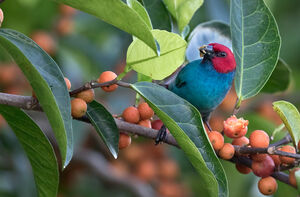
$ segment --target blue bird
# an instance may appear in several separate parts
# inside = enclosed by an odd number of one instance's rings
[[[216,43],[211,43],[211,44],[200,47],[200,56],[203,58],[190,62],[179,71],[175,79],[168,82],[167,88],[179,96],[187,100],[199,110],[202,116],[203,121],[208,127],[211,130],[208,122],[210,117],[210,113],[221,103],[230,89],[234,78],[236,67],[236,62],[233,54],[230,49],[223,45]],[[156,139],[157,143],[162,140],[163,136]]]

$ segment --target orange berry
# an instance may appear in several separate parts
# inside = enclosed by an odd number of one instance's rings
[[[170,180],[172,179],[176,179],[179,174],[179,168],[176,162],[170,159],[163,159],[159,164],[159,175],[162,179],[166,179]]]
[[[71,83],[69,79],[65,77],[64,78],[68,91],[69,90],[71,89]]]
[[[140,115],[138,109],[136,107],[132,106],[131,106],[127,108],[123,111],[122,116],[125,121],[130,123],[134,123],[134,124],[138,123],[140,119]]]
[[[224,143],[224,138],[220,132],[216,131],[211,131],[208,135],[210,141],[212,145],[215,150],[219,150],[223,147]]]
[[[1,26],[1,25],[4,19],[4,15],[2,9],[0,7],[0,28]]]
[[[231,138],[239,138],[243,136],[247,133],[248,128],[247,126],[249,122],[247,121],[249,120],[245,120],[242,118],[237,119],[234,115],[230,117],[225,121],[224,122],[224,134],[227,136]]]
[[[157,175],[157,168],[156,164],[153,160],[147,159],[143,160],[138,164],[138,165],[136,169],[138,171],[136,171],[138,178],[139,178],[144,181],[150,181],[154,179]]]
[[[269,145],[269,137],[267,133],[265,131],[261,130],[256,130],[252,132],[250,136],[249,140],[251,147],[258,148],[267,148]]]
[[[281,156],[279,157],[281,162],[287,164],[293,164],[295,160],[295,158],[289,157]],[[279,150],[290,153],[294,153],[295,155],[296,151],[294,147],[289,145],[286,145],[280,148],[282,149]]]
[[[131,144],[131,137],[128,135],[124,133],[120,133],[119,140],[119,149],[123,149],[127,147]]]
[[[276,181],[273,177],[269,176],[268,177],[262,178],[259,180],[258,185],[259,190],[262,194],[267,195],[271,195],[275,193],[277,189],[277,183]]]
[[[76,98],[71,101],[71,113],[74,118],[79,118],[83,116],[84,116],[87,110],[87,105],[85,101],[79,98]]]
[[[100,75],[98,79],[98,83],[103,83],[114,80],[117,76],[114,72],[110,71],[106,71],[104,72]],[[101,87],[104,91],[109,92],[111,92],[115,90],[116,88],[117,90],[118,85],[116,84],[112,84],[112,85]]]
[[[241,146],[245,146],[249,144],[249,139],[247,137],[243,136],[242,137],[233,139],[232,144],[233,145]]]
[[[223,147],[221,148],[219,152],[219,156],[223,159],[227,160],[231,159],[234,155],[235,151],[233,145],[229,143],[225,143]]]
[[[167,180],[159,183],[158,186],[157,190],[158,194],[157,196],[166,197],[183,197],[190,196],[184,187],[184,185],[176,182],[174,181]]]
[[[61,6],[60,4],[59,11],[60,9],[60,14],[67,17],[72,17],[77,11],[77,10],[69,6],[62,4]]]
[[[262,161],[266,158],[267,154],[253,154],[250,156],[253,161],[258,161],[258,162]]]
[[[83,99],[85,102],[89,103],[93,101],[95,96],[94,91],[93,89],[90,89],[83,91],[77,94],[76,97],[79,98]]]
[[[140,115],[140,116],[142,120],[149,119],[154,115],[154,111],[152,110],[146,102],[142,102],[144,103],[140,103],[138,106],[138,108]]]
[[[63,17],[59,19],[56,25],[56,29],[57,33],[63,36],[71,34],[74,29],[74,23],[72,19],[68,17]]]
[[[280,166],[281,163],[279,155],[270,155],[274,162],[276,167]]]
[[[291,185],[292,183],[292,185],[297,187],[297,184],[295,174],[296,171],[300,170],[300,168],[295,168],[291,170],[289,174],[289,181]]]
[[[52,36],[48,33],[44,31],[35,31],[31,36],[32,40],[38,44],[44,51],[51,55],[55,54],[56,48],[56,44]]]
[[[241,173],[244,174],[249,174],[252,170],[252,169],[242,164],[236,163],[236,165],[235,165],[237,170]]]
[[[138,122],[138,125],[149,128],[151,128],[151,122],[148,118],[147,120],[142,120]]]

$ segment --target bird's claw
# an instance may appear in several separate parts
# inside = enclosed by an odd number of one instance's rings
[[[165,141],[167,137],[167,130],[165,126],[166,125],[162,125],[162,126],[158,132],[158,133],[155,139],[155,145],[157,145],[161,142]]]

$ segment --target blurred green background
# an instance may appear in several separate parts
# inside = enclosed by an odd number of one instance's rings
[[[43,30],[49,36],[53,43],[53,57],[62,70],[65,76],[70,79],[73,88],[80,87],[83,83],[97,78],[102,71],[112,70],[118,74],[122,72],[125,65],[126,50],[132,39],[130,35],[85,13],[78,11],[65,16],[60,5],[48,0],[7,0],[0,4],[5,16],[2,28],[10,28],[21,32],[30,37]],[[82,147],[95,151],[105,156],[105,160],[109,161],[109,165],[114,166],[117,172],[138,180],[145,185],[149,186],[161,196],[207,196],[197,190],[201,181],[181,151],[176,148],[167,145],[153,146],[153,142],[142,138],[134,138],[134,147],[143,150],[145,154],[142,158],[130,158],[132,149],[125,150],[120,152],[120,159],[114,161],[108,154],[101,141],[90,126],[74,121],[75,149]],[[271,101],[282,99],[288,100],[300,107],[300,66],[299,62],[300,30],[300,0],[280,1],[268,0],[266,1],[276,18],[282,39],[281,56],[291,67],[293,78],[289,90],[284,93],[273,95],[260,95],[244,103],[241,110],[241,114],[250,121],[249,131],[256,129],[266,129],[270,134],[280,122],[272,110]],[[35,187],[30,165],[21,147],[13,134],[5,123],[0,123],[0,197],[36,197]],[[85,168],[87,167],[74,161],[62,174],[59,196],[81,197],[112,196],[135,196],[129,187],[121,186],[98,176]],[[252,174],[242,175],[237,172],[234,165],[228,162],[222,162],[229,180],[230,197],[261,196],[257,188],[258,178]],[[190,23],[191,29],[200,23],[212,20],[218,20],[229,23],[229,6],[228,1],[214,0],[206,0],[204,4],[197,12]],[[114,114],[120,114],[127,107],[135,103],[135,94],[127,89],[120,88],[116,91],[108,94],[96,89],[97,100],[103,104]],[[222,130],[222,122],[231,112],[236,96],[231,92],[224,102],[214,114],[211,122],[214,129]],[[0,79],[0,90],[4,92],[31,95],[31,89],[25,84],[20,85],[20,80],[15,79],[6,84],[2,84]],[[273,196],[297,196],[296,190],[279,182],[278,192]],[[174,177],[170,180],[160,175],[164,169],[163,164],[168,163],[175,166]],[[0,69],[6,67],[8,63],[12,61],[3,48],[0,47]],[[33,112],[32,115],[51,138],[51,133],[44,124],[45,118]],[[136,81],[135,73],[130,73],[124,80],[131,81]],[[147,165],[140,160],[146,160],[151,163]],[[148,178],[144,177],[143,173],[150,174]],[[153,168],[155,175],[148,172]],[[142,170],[144,164],[146,172]]]

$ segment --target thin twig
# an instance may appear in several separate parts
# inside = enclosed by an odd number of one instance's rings
[[[73,96],[81,92],[89,89],[93,89],[101,87],[109,86],[115,84],[116,84],[122,87],[130,88],[130,84],[122,81],[120,81],[116,79],[106,82],[102,83],[97,83],[99,82],[93,81],[89,82],[78,88],[70,92],[70,96]]]

